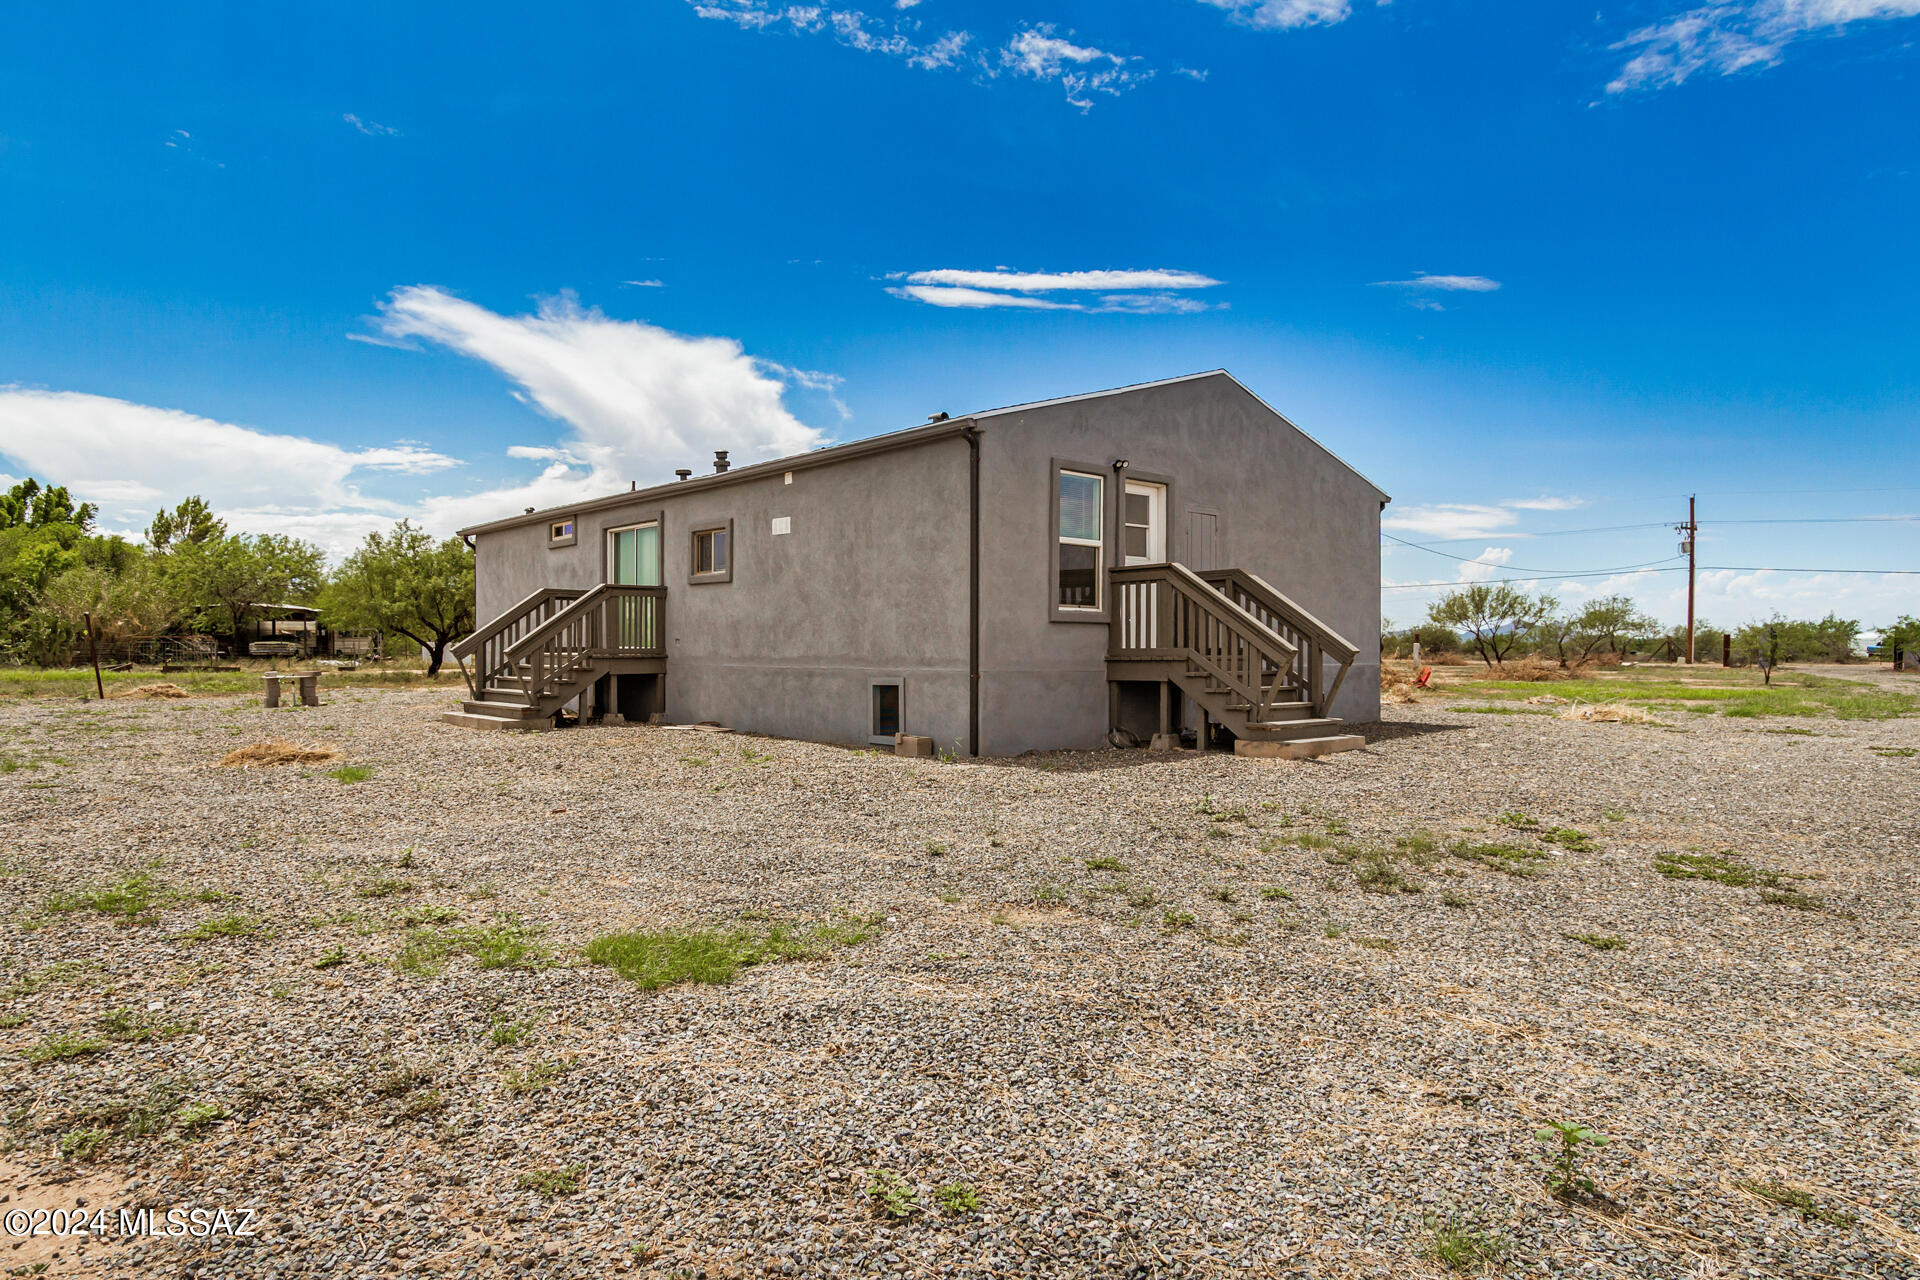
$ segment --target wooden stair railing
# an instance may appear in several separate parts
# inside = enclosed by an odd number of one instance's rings
[[[1299,689],[1319,717],[1327,717],[1338,691],[1358,653],[1358,649],[1323,622],[1256,575],[1242,568],[1203,571],[1196,576],[1295,647],[1296,655],[1285,684]],[[1326,682],[1325,661],[1338,664],[1330,685]]]
[[[665,658],[664,619],[666,591],[664,587],[603,584],[584,593],[535,626],[504,650],[502,667],[503,683],[516,683],[529,708],[538,708],[542,701],[579,682],[582,675],[610,658]]]
[[[1112,594],[1109,656],[1111,660],[1175,661],[1208,675],[1245,701],[1249,722],[1264,723],[1289,690],[1287,676],[1300,656],[1294,643],[1180,563],[1163,563],[1112,568],[1107,573]]]
[[[451,651],[459,665],[472,697],[480,700],[491,681],[513,673],[506,661],[507,649],[586,592],[578,589],[541,588],[498,615],[469,636],[453,645]],[[476,657],[477,674],[468,668],[467,658]]]

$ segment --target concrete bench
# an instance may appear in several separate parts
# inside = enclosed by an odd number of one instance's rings
[[[277,708],[280,704],[281,680],[297,680],[300,705],[320,706],[317,689],[318,672],[285,672],[269,671],[263,674],[264,690],[264,707]]]

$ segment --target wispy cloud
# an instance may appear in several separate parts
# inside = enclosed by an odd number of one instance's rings
[[[1372,283],[1374,287],[1380,287],[1447,292],[1495,292],[1502,287],[1500,282],[1483,276],[1471,275],[1431,274],[1418,271],[1412,279],[1377,281]]]
[[[431,285],[396,289],[381,307],[375,326],[388,339],[427,341],[485,362],[518,387],[515,396],[572,429],[565,446],[602,475],[662,476],[678,463],[703,458],[716,448],[727,448],[743,461],[801,452],[823,443],[823,433],[798,421],[782,402],[791,372],[755,359],[731,338],[687,336],[645,323],[611,318],[565,294],[543,300],[532,315],[501,315]]]
[[[1837,34],[1855,22],[1920,17],[1920,0],[1717,0],[1632,31],[1611,49],[1632,54],[1614,79],[1605,86],[1609,96],[1676,86],[1702,71],[1724,76],[1778,63],[1789,45],[1811,36]]]
[[[1577,497],[1563,496],[1541,496],[1539,497],[1509,500],[1501,504],[1507,507],[1520,510],[1560,511],[1577,509],[1586,506],[1586,500]]]
[[[400,136],[399,129],[365,119],[352,112],[343,115],[342,120],[364,135],[373,136]]]
[[[643,280],[628,280],[622,281],[623,285],[631,287],[650,288],[665,288],[663,281],[656,279],[645,279]]]
[[[1350,14],[1349,0],[1200,0],[1209,6],[1227,11],[1235,20],[1258,29],[1290,29],[1314,25],[1332,25],[1344,21]]]
[[[967,30],[949,29],[934,36],[912,12],[920,0],[894,1],[892,15],[878,15],[858,9],[782,3],[777,0],[687,0],[700,18],[730,23],[748,31],[784,30],[793,34],[828,34],[845,47],[900,59],[913,68],[931,71],[970,70],[981,83],[1006,76],[1059,84],[1069,103],[1086,113],[1101,95],[1116,96],[1154,77],[1142,59],[1085,44],[1047,24],[1034,24],[1015,31],[1003,46],[981,46]]]
[[[1513,510],[1499,506],[1476,504],[1442,504],[1401,506],[1396,503],[1382,518],[1382,529],[1436,539],[1463,538],[1485,536],[1510,528],[1519,521]]]
[[[1102,313],[1183,314],[1224,307],[1180,292],[1217,287],[1223,282],[1197,272],[1163,269],[1115,270],[1111,269],[1058,272],[1023,272],[997,267],[991,270],[939,269],[894,274],[888,278],[902,282],[887,288],[894,296],[944,308],[969,309],[994,308]]]

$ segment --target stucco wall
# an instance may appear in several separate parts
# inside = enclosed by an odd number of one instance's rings
[[[996,756],[1052,747],[1096,747],[1103,743],[1107,717],[1105,625],[1051,621],[1049,564],[1056,548],[1051,519],[1052,461],[1057,458],[1098,468],[1109,482],[1106,564],[1116,562],[1111,463],[1125,457],[1135,478],[1170,481],[1169,556],[1192,564],[1188,512],[1200,508],[1218,514],[1218,565],[1248,568],[1309,609],[1360,649],[1332,713],[1352,723],[1378,720],[1380,493],[1233,381],[1221,375],[983,418],[983,580],[986,584],[983,634],[982,751]]]
[[[791,485],[778,475],[579,516],[576,546],[549,550],[545,523],[477,535],[479,615],[488,619],[541,586],[589,587],[605,580],[606,529],[657,518],[661,521],[668,636],[667,715],[676,722],[711,720],[768,734],[842,742],[867,741],[871,679],[901,677],[903,730],[933,736],[944,750],[967,734],[967,445],[955,438],[792,473]],[[689,584],[691,529],[731,517],[735,531],[732,581]],[[777,515],[791,519],[791,533],[774,536],[770,526]]]

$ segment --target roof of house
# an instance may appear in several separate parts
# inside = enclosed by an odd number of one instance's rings
[[[840,444],[825,446],[805,453],[611,495],[535,511],[459,529],[461,537],[499,531],[556,518],[626,505],[672,494],[685,494],[791,471],[822,466],[920,444],[962,432],[987,419],[1181,383],[1219,377],[1228,379],[1325,453],[1374,488],[1385,502],[1388,495],[1316,438],[1308,434],[1223,368],[1125,386],[980,411]]]

